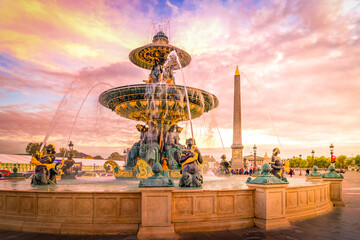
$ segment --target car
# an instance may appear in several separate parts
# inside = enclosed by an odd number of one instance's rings
[[[86,172],[80,177],[100,177],[99,174],[98,174],[95,172]]]
[[[11,174],[12,173],[8,170],[0,170],[0,172],[1,172],[3,176],[7,176]]]

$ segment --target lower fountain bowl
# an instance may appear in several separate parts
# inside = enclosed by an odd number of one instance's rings
[[[208,92],[195,88],[187,87],[179,85],[161,84],[138,84],[118,87],[110,89],[102,93],[99,98],[99,102],[104,106],[114,111],[119,115],[126,118],[138,121],[148,122],[150,120],[167,122],[171,123],[189,120],[188,107],[185,88],[188,94],[191,116],[192,119],[198,118],[205,112],[207,112],[217,107],[219,102],[216,96]]]

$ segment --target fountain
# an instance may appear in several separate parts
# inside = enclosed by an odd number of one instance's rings
[[[127,159],[126,169],[122,170],[115,162],[111,161],[106,162],[105,165],[109,165],[113,167],[114,176],[118,179],[127,178],[147,178],[154,174],[151,170],[152,165],[157,162],[161,164],[163,169],[163,174],[175,178],[180,178],[180,156],[184,148],[179,141],[179,135],[182,129],[177,124],[181,122],[190,120],[191,127],[192,124],[191,120],[200,117],[204,112],[208,112],[218,106],[218,100],[216,96],[203,90],[175,84],[174,70],[180,70],[191,62],[191,56],[183,50],[169,44],[167,36],[160,30],[153,38],[153,42],[147,45],[137,48],[130,52],[129,57],[132,63],[140,67],[151,70],[148,79],[144,80],[145,84],[141,84],[117,87],[108,90],[102,93],[99,98],[100,103],[122,117],[145,123],[145,125],[138,124],[136,128],[140,133],[140,140],[133,145]]]
[[[279,164],[279,149],[274,149],[273,158],[273,167],[277,177],[270,174],[271,168],[269,164],[264,164],[260,176],[246,181],[245,176],[233,177],[213,177],[204,175],[204,182],[197,165],[204,165],[200,152],[196,147],[194,136],[186,140],[186,148],[180,144],[179,134],[182,129],[178,124],[184,121],[189,121],[192,130],[192,120],[217,107],[219,102],[216,96],[199,89],[175,84],[174,71],[190,64],[191,56],[184,51],[168,44],[168,38],[160,31],[154,37],[152,43],[136,49],[130,53],[129,58],[136,66],[152,70],[143,84],[116,87],[103,92],[99,98],[100,103],[122,117],[141,122],[135,126],[140,135],[139,141],[134,143],[128,155],[125,170],[113,161],[108,161],[104,164],[113,168],[114,176],[122,181],[106,178],[68,180],[71,176],[72,154],[60,168],[64,176],[55,184],[54,174],[57,170],[53,165],[55,149],[51,144],[46,147],[46,154],[41,153],[32,157],[32,163],[36,165],[36,173],[32,180],[35,185],[30,185],[29,180],[19,181],[1,181],[0,189],[0,229],[29,232],[43,232],[61,234],[137,234],[138,239],[161,238],[176,238],[178,232],[215,231],[257,227],[268,229],[289,226],[291,221],[310,218],[324,214],[333,209],[333,204],[343,205],[341,191],[343,177],[335,173],[333,168],[318,181],[303,181],[299,177],[288,182],[283,178]],[[51,133],[52,124],[45,138]],[[197,187],[202,184],[202,188]]]

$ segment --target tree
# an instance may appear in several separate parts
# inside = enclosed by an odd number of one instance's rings
[[[65,158],[67,157],[67,153],[70,151],[66,148],[61,148],[60,147],[59,152],[58,152],[54,155],[57,157],[62,157],[60,158],[65,157]],[[74,158],[80,158],[80,153],[76,150],[71,151],[74,153]]]
[[[346,159],[345,164],[345,168],[346,168],[351,165],[352,165],[353,161],[354,158],[349,158],[351,159]]]
[[[41,143],[30,142],[32,143],[28,143],[27,147],[25,148],[26,152],[30,155],[33,155],[37,152],[35,151],[40,151],[41,144],[43,143],[39,142]]]
[[[104,159],[99,155],[97,155],[92,158],[96,159]]]
[[[345,155],[341,155],[337,157],[335,163],[335,168],[344,168],[345,164],[346,157]]]
[[[360,155],[357,155],[354,160],[355,160],[355,164],[359,166],[360,166]]]
[[[115,152],[111,153],[111,155],[107,158],[110,160],[123,160],[123,158],[118,152]]]

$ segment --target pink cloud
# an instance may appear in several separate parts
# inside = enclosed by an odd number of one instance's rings
[[[250,1],[230,1],[225,3],[218,1],[186,1],[180,6],[168,0],[168,6],[173,6],[170,39],[171,43],[189,52],[192,56],[192,63],[184,70],[186,84],[214,93],[220,101],[218,109],[194,121],[199,145],[221,147],[215,128],[218,126],[225,131],[232,129],[233,75],[237,64],[240,68],[242,80],[242,111],[244,131],[260,135],[242,139],[245,144],[265,144],[262,140],[272,136],[275,140],[268,144],[278,145],[274,130],[266,112],[268,111],[284,144],[296,142],[296,147],[284,151],[291,155],[295,148],[302,149],[307,146],[332,142],[342,145],[350,152],[360,144],[360,126],[357,122],[360,111],[358,107],[360,87],[358,62],[360,62],[359,25],[360,14],[359,7],[344,11],[345,2],[341,1],[331,4],[327,1],[287,1],[283,0],[257,6]],[[102,82],[115,86],[136,84],[147,78],[148,71],[135,67],[128,59],[128,53],[133,49],[149,42],[152,33],[151,19],[156,18],[158,7],[155,2],[127,1],[92,2],[87,5],[80,1],[62,1],[48,5],[42,1],[41,6],[53,12],[46,19],[30,13],[18,15],[25,10],[9,2],[8,19],[1,19],[1,29],[11,33],[1,42],[0,52],[9,54],[30,64],[17,70],[0,66],[0,85],[4,93],[13,92],[56,97],[40,105],[34,102],[10,104],[0,107],[0,131],[4,137],[0,140],[14,144],[14,139],[24,139],[41,141],[60,100],[73,83],[70,94],[50,140],[65,145],[75,115],[84,97],[95,84]],[[134,128],[135,123],[122,118],[97,103],[98,94],[110,87],[104,84],[94,89],[81,112],[74,131],[74,138],[80,147],[85,149],[109,146],[123,148],[128,147],[139,137]],[[36,107],[36,112],[23,114],[22,109],[25,105],[28,110]],[[183,84],[181,74],[177,73],[176,84]],[[0,97],[0,101],[8,103],[7,99]]]

